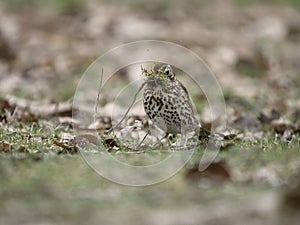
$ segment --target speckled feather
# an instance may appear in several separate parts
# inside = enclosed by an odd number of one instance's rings
[[[184,86],[176,77],[170,65],[166,64],[157,64],[151,71],[143,70],[146,77],[146,84],[143,101],[145,111],[153,123],[167,133],[174,134],[185,132],[190,132],[194,131],[200,127],[199,123],[194,114],[194,112],[187,89]]]

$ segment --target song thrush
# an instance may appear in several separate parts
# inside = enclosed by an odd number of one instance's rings
[[[171,65],[158,63],[149,71],[142,69],[146,79],[146,84],[143,97],[143,101],[145,112],[149,117],[153,124],[165,132],[166,136],[169,134],[185,134],[192,132],[197,132],[201,127],[198,120],[195,116],[195,112],[187,90],[183,84],[177,79]]]

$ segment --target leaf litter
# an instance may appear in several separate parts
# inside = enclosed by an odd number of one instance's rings
[[[299,209],[299,185],[291,185],[298,178],[290,175],[299,171],[290,165],[299,159],[300,128],[299,79],[299,49],[297,40],[299,39],[299,12],[292,7],[282,8],[278,6],[241,8],[228,3],[222,3],[225,7],[212,4],[209,10],[204,7],[195,13],[189,5],[189,18],[183,19],[185,8],[176,9],[176,3],[164,12],[162,8],[143,12],[141,16],[126,5],[120,10],[119,6],[96,5],[84,12],[66,16],[43,15],[35,10],[16,14],[1,8],[0,43],[0,87],[2,91],[0,103],[0,154],[4,157],[34,158],[38,161],[50,155],[65,156],[78,153],[76,142],[84,140],[96,145],[100,136],[112,154],[145,155],[151,156],[151,149],[146,145],[136,152],[121,146],[118,140],[128,140],[128,146],[132,147],[132,141],[142,137],[149,127],[149,119],[140,115],[130,115],[116,132],[116,136],[104,134],[118,121],[106,116],[100,116],[84,130],[82,135],[74,137],[73,130],[80,127],[79,121],[72,120],[72,103],[69,99],[73,94],[72,90],[67,90],[79,76],[87,64],[99,54],[118,43],[134,40],[141,34],[159,34],[159,38],[185,44],[191,49],[202,56],[215,72],[224,90],[227,108],[227,130],[218,130],[219,136],[217,140],[221,145],[220,160],[212,163],[205,174],[198,171],[199,163],[184,169],[184,177],[196,183],[209,182],[226,187],[226,183],[266,184],[274,188],[288,182],[290,186],[282,195],[282,204],[288,208]],[[206,106],[200,106],[200,117],[205,128],[209,130],[213,124],[222,124],[217,118],[211,119]],[[103,107],[108,107],[116,93],[112,90],[104,103]],[[65,96],[58,96],[57,84],[65,82],[63,89]],[[122,76],[126,82],[131,81],[134,76],[125,70]],[[202,219],[212,223],[217,221],[208,219],[209,215],[216,216],[212,211]],[[239,19],[231,16],[223,17],[224,13],[235,14]],[[136,24],[135,32],[130,33],[132,24]],[[202,152],[203,146],[196,150]],[[141,124],[135,127],[135,121]],[[92,24],[97,24],[97,30]],[[222,222],[227,225],[225,218]],[[232,213],[228,213],[231,219]]]

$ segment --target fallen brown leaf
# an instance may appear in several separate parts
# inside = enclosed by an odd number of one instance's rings
[[[211,163],[204,171],[199,171],[199,164],[195,164],[190,168],[188,168],[185,175],[188,180],[194,181],[198,181],[204,178],[209,179],[213,181],[220,182],[230,181],[231,180],[231,176],[228,165],[225,161],[221,160],[220,161],[216,161]]]
[[[39,118],[37,115],[27,111],[23,111],[25,112],[21,113],[19,120],[22,122],[27,123],[37,122]]]
[[[28,148],[27,150],[24,146],[20,146],[17,150],[18,152],[23,153],[29,153]]]
[[[106,130],[112,127],[111,121],[111,117],[105,116],[99,116],[95,122],[89,125],[89,129],[100,130]]]
[[[7,100],[5,99],[0,99],[0,110],[3,110],[11,107],[11,106]]]
[[[75,142],[78,143],[82,142],[83,141],[88,141],[88,142],[93,144],[96,145],[100,142],[99,141],[97,137],[91,134],[82,134],[84,135],[79,135],[75,137]]]
[[[293,131],[294,127],[293,125],[289,120],[281,119],[277,119],[279,120],[275,120],[270,123],[270,127],[276,132],[280,134],[284,134],[285,131],[288,130],[292,129]]]
[[[72,116],[72,102],[67,102],[47,103],[43,103],[31,101],[13,96],[7,96],[7,98],[6,98],[10,105],[14,105],[17,107],[21,109],[26,109],[26,111],[37,116],[43,117],[58,116]]]
[[[0,29],[0,59],[2,59],[6,61],[12,61],[16,59],[16,54],[14,50],[9,42],[4,36]]]
[[[67,116],[68,117],[59,117],[58,119],[60,124],[65,125],[67,125],[71,127],[72,128],[77,128],[79,123],[80,122],[71,117]]]
[[[68,146],[65,144],[56,140],[55,139],[53,143],[58,146],[62,148],[63,150],[58,152],[58,154],[67,153],[74,154],[78,152],[76,146],[73,144],[72,146]]]
[[[298,212],[300,209],[300,184],[299,175],[295,175],[297,176],[293,176],[291,181],[290,182],[290,183],[282,198],[282,205],[290,210],[295,210]]]
[[[119,147],[118,143],[116,142],[114,138],[109,138],[104,140],[104,144],[108,147],[112,148],[115,147]]]
[[[4,141],[3,140],[0,144],[0,150],[4,151],[5,152],[11,152],[12,151],[12,147],[8,142]]]
[[[9,114],[13,114],[13,112],[14,112],[16,108],[15,105],[10,104],[6,99],[1,98],[0,101],[0,121],[3,122],[7,122],[8,120],[7,116],[8,118],[7,111]]]
[[[273,109],[269,111],[266,110],[261,112],[259,116],[258,117],[259,120],[264,124],[269,124],[271,121],[276,120],[280,118],[280,113],[275,109]]]

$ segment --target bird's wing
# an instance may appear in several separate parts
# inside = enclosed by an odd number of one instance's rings
[[[196,115],[196,111],[194,106],[191,101],[189,94],[185,86],[178,80],[179,83],[181,87],[184,91],[186,94],[187,102],[192,110],[193,114]]]

